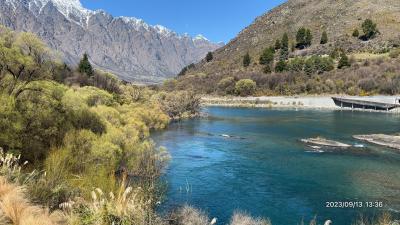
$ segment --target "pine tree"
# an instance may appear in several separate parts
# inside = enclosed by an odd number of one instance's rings
[[[300,49],[301,49],[305,48],[305,44],[306,30],[304,27],[302,27],[298,29],[296,36],[296,44],[297,42],[296,47]]]
[[[307,47],[311,46],[313,37],[310,30],[303,27],[302,27],[297,31],[296,38],[296,43],[297,41],[296,47],[300,49],[303,49]]]
[[[285,32],[282,38],[281,45],[280,60],[287,60],[289,55],[289,40],[287,32],[286,34]]]
[[[264,49],[264,50],[260,57],[259,61],[261,65],[267,65],[273,62],[274,58],[275,51],[274,48],[269,47],[269,48]]]
[[[345,67],[350,67],[351,65],[348,57],[344,51],[343,50],[340,56],[340,59],[338,65],[338,69],[341,69]]]
[[[281,47],[281,43],[279,39],[277,41],[276,39],[275,46],[275,50],[281,49],[282,45]]]
[[[208,52],[206,56],[206,61],[209,62],[213,60],[213,56],[212,52]]]
[[[248,67],[249,66],[251,62],[251,58],[248,52],[247,52],[245,56],[244,54],[243,61],[243,65],[244,67]]]
[[[322,34],[320,42],[320,44],[326,44],[328,41],[328,36],[326,31],[325,30]]]
[[[90,77],[94,75],[94,71],[92,66],[89,61],[87,53],[84,53],[83,57],[80,61],[78,68],[78,70],[80,73],[84,73]]]

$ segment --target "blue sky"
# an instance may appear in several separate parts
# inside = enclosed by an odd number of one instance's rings
[[[103,9],[115,16],[131,16],[139,18],[152,25],[160,24],[175,31],[180,34],[187,33],[193,36],[198,34],[202,34],[212,41],[217,42],[222,41],[226,43],[237,35],[242,29],[250,24],[254,19],[270,9],[284,2],[284,0],[188,0],[94,0],[81,0],[82,4],[87,8],[94,10],[99,9]]]

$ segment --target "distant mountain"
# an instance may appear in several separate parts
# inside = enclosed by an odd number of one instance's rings
[[[212,51],[222,46],[222,44],[215,44],[200,35],[193,38],[187,35],[180,35],[160,25],[152,26],[139,19],[128,17],[114,17],[102,10],[92,11],[84,8],[78,0],[0,0],[0,23],[15,30],[22,31],[29,31],[35,33],[53,48],[61,52],[66,62],[75,66],[85,51],[90,55],[90,61],[98,68],[109,71],[119,76],[124,80],[151,83],[157,83],[178,73],[185,66],[203,59],[207,52]]]
[[[348,52],[360,52],[364,51],[373,52],[383,52],[391,46],[400,46],[400,0],[288,0],[288,1],[257,18],[254,22],[239,33],[237,37],[233,39],[226,45],[213,53],[214,57],[213,62],[207,62],[203,61],[195,66],[189,73],[195,73],[218,74],[222,76],[246,72],[242,65],[243,57],[248,51],[253,60],[253,63],[257,63],[260,55],[264,48],[274,45],[276,39],[280,39],[286,31],[289,35],[290,43],[294,44],[297,30],[301,27],[305,27],[310,29],[314,38],[311,47],[305,50],[299,50],[291,53],[291,55],[296,55],[329,54],[333,49],[338,48],[344,49]],[[352,37],[352,32],[357,28],[362,34],[361,24],[366,19],[371,19],[377,23],[380,33],[377,37],[370,41],[362,41],[356,38]],[[326,45],[320,45],[320,39],[323,31],[327,32],[329,40]],[[254,69],[254,67],[249,67],[247,70]]]

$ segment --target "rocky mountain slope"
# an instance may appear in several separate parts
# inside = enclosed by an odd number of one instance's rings
[[[114,17],[102,10],[94,11],[83,8],[79,0],[0,0],[0,23],[15,30],[34,32],[51,46],[62,54],[66,62],[75,66],[85,51],[89,54],[91,62],[98,68],[112,72],[124,80],[151,83],[156,83],[175,75],[185,66],[203,59],[207,52],[217,49],[221,44],[212,43],[200,35],[194,38],[187,35],[180,35],[160,25],[152,26],[139,19],[126,17]]]
[[[191,73],[202,72],[208,74],[231,74],[243,72],[242,59],[244,54],[249,53],[256,64],[263,49],[274,44],[276,39],[280,39],[286,31],[289,35],[289,40],[292,45],[295,41],[295,36],[298,29],[303,26],[310,29],[314,38],[311,47],[305,50],[292,52],[293,55],[329,54],[335,48],[341,48],[349,52],[360,52],[364,51],[373,52],[385,51],[387,47],[399,45],[400,39],[400,1],[396,0],[289,0],[289,1],[257,18],[252,24],[239,33],[237,37],[223,47],[214,52],[214,60],[210,62],[201,61]],[[368,18],[377,23],[380,33],[377,37],[370,41],[362,41],[351,36],[353,31],[356,27],[362,32],[361,25],[363,21]],[[327,32],[329,39],[328,44],[322,46],[318,44],[323,31]]]

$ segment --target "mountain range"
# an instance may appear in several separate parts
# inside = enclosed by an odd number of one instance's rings
[[[212,43],[200,34],[193,38],[186,34],[180,35],[160,25],[151,26],[140,19],[129,17],[114,17],[101,9],[95,11],[84,8],[79,0],[0,0],[0,23],[14,30],[32,32],[36,34],[52,48],[61,53],[66,63],[72,66],[76,66],[84,52],[88,53],[92,64],[97,68],[114,73],[123,80],[144,83],[157,83],[174,76],[185,66],[198,61],[205,57],[207,52],[215,50],[223,45],[222,43]]]

